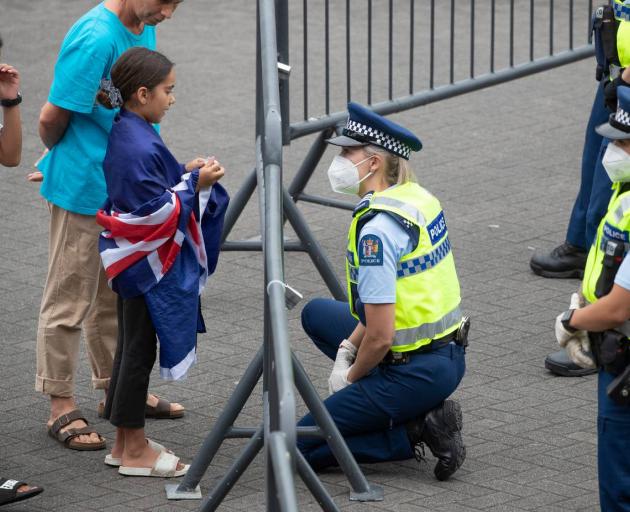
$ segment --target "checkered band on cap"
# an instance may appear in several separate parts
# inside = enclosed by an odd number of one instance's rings
[[[626,111],[619,107],[618,108],[615,115],[615,121],[616,121],[621,124],[628,129],[630,129],[630,113],[626,112]]]
[[[344,134],[352,137],[353,133],[360,135],[372,143],[378,145],[391,152],[406,159],[409,159],[411,151],[410,147],[405,144],[401,141],[384,132],[350,119],[348,119]]]

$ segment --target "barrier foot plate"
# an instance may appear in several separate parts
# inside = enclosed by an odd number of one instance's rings
[[[369,491],[365,492],[356,492],[352,491],[350,494],[350,501],[368,502],[373,501],[383,501],[384,495],[383,488],[375,485],[371,485]]]
[[[203,498],[201,492],[199,484],[195,489],[191,490],[182,491],[178,490],[180,484],[166,484],[165,487],[167,498],[169,500],[199,500]]]

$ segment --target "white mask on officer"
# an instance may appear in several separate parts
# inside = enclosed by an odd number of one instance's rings
[[[622,148],[611,142],[608,145],[602,160],[602,163],[608,175],[612,182],[626,182],[630,181],[630,155]]]
[[[352,195],[358,195],[360,183],[369,177],[374,172],[372,171],[362,178],[361,177],[357,166],[371,158],[371,155],[355,164],[350,160],[340,155],[336,155],[332,161],[328,170],[328,176],[331,188],[334,192]]]

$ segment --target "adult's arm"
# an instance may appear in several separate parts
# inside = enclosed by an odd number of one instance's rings
[[[9,167],[14,167],[19,165],[21,159],[22,139],[21,119],[19,106],[7,108],[3,106],[3,127],[0,131],[0,164]]]
[[[39,124],[39,134],[42,141],[49,150],[62,138],[70,121],[71,111],[57,106],[47,101],[40,111]]]
[[[569,325],[577,329],[598,332],[618,327],[630,318],[630,290],[615,284],[609,294],[603,297],[596,302],[574,312]]]
[[[363,377],[378,365],[392,345],[395,331],[395,304],[365,304],[366,323],[365,332],[358,351],[356,359],[349,372],[347,377],[349,382],[354,382]]]
[[[21,159],[22,139],[22,134],[20,108],[18,105],[11,107],[2,107],[3,115],[2,123],[4,126],[0,131],[0,164],[5,166],[12,167],[19,165]],[[11,100],[16,98],[19,91],[20,78],[18,70],[7,64],[0,64],[0,99]]]

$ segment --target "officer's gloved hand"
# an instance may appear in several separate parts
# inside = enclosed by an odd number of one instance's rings
[[[348,368],[354,361],[356,357],[358,351],[357,347],[348,340],[346,338],[340,343],[335,360],[335,365],[340,364],[343,362],[346,363]]]
[[[562,323],[562,317],[564,313],[562,313],[556,317],[555,326],[555,332],[556,338],[560,346],[564,348],[569,341],[576,333],[576,331],[572,331],[567,330]],[[582,296],[577,293],[573,293],[571,296],[570,306],[569,309],[580,309],[584,304],[584,300]],[[578,332],[586,332],[584,331],[577,331]]]
[[[605,105],[612,113],[616,112],[617,108],[617,88],[621,86],[630,86],[630,84],[624,81],[621,77],[621,71],[619,76],[613,80],[608,80],[604,86],[604,90],[603,92]]]
[[[328,380],[329,393],[332,394],[350,385],[350,383],[348,380],[348,374],[351,367],[346,368],[340,368],[336,369],[334,368]]]
[[[596,367],[596,364],[591,351],[590,342],[588,335],[585,331],[577,331],[569,341],[565,344],[565,349],[572,362],[583,368],[592,369]]]

